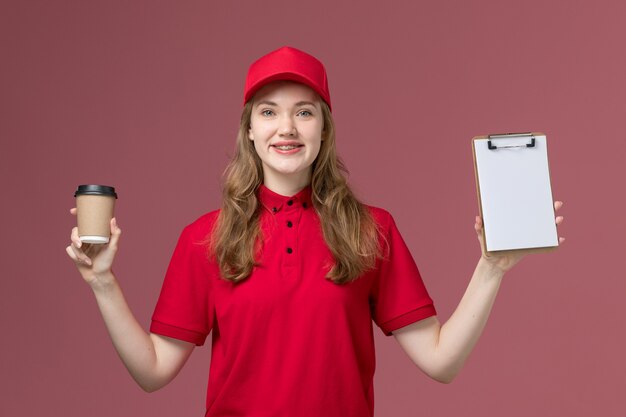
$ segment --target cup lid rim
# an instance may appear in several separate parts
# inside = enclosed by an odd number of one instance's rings
[[[82,184],[84,185],[79,185],[74,195],[75,198],[79,195],[99,195],[112,196],[116,198],[118,197],[114,187],[110,186],[93,184]]]

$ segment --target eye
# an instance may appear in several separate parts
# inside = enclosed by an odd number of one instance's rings
[[[260,113],[265,116],[270,116],[274,113],[272,112],[274,111],[267,109],[264,110]]]
[[[301,114],[305,116],[312,116],[312,113],[310,111],[306,110],[302,110],[299,114]]]

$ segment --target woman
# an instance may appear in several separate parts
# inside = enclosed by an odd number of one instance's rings
[[[375,362],[372,320],[388,336],[393,334],[410,358],[431,378],[449,383],[459,371],[483,329],[504,273],[519,261],[522,255],[481,256],[465,295],[449,320],[442,326],[416,266],[389,212],[363,204],[355,198],[345,180],[345,170],[336,154],[331,102],[324,67],[316,58],[294,48],[284,47],[265,55],[250,66],[246,82],[244,104],[235,155],[225,172],[222,208],[202,216],[183,230],[168,269],[148,334],[143,330],[130,311],[111,268],[121,233],[114,218],[111,222],[112,239],[105,247],[82,245],[74,227],[67,252],[92,288],[114,345],[132,376],[145,391],[154,391],[172,381],[196,345],[201,345],[212,331],[212,352],[205,416],[373,416],[373,379]],[[476,216],[475,231],[481,241],[481,218]]]

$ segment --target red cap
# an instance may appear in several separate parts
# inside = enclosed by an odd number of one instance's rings
[[[316,91],[332,110],[326,72],[322,62],[316,58],[302,51],[292,47],[284,46],[263,56],[251,64],[247,74],[244,92],[244,105],[263,86],[273,81],[282,80],[289,80],[299,82],[304,84]]]

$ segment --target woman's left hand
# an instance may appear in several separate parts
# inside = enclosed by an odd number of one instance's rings
[[[487,255],[484,251],[483,237],[482,234],[482,219],[480,216],[476,216],[475,230],[476,230],[481,247],[483,259],[502,271],[503,273],[508,271],[524,257],[527,253],[512,252],[501,254],[503,255],[493,254]],[[563,205],[563,201],[555,201],[554,204],[555,211],[558,211]],[[558,227],[563,221],[563,216],[557,216],[555,220]],[[559,236],[559,244],[564,243],[565,238]]]

